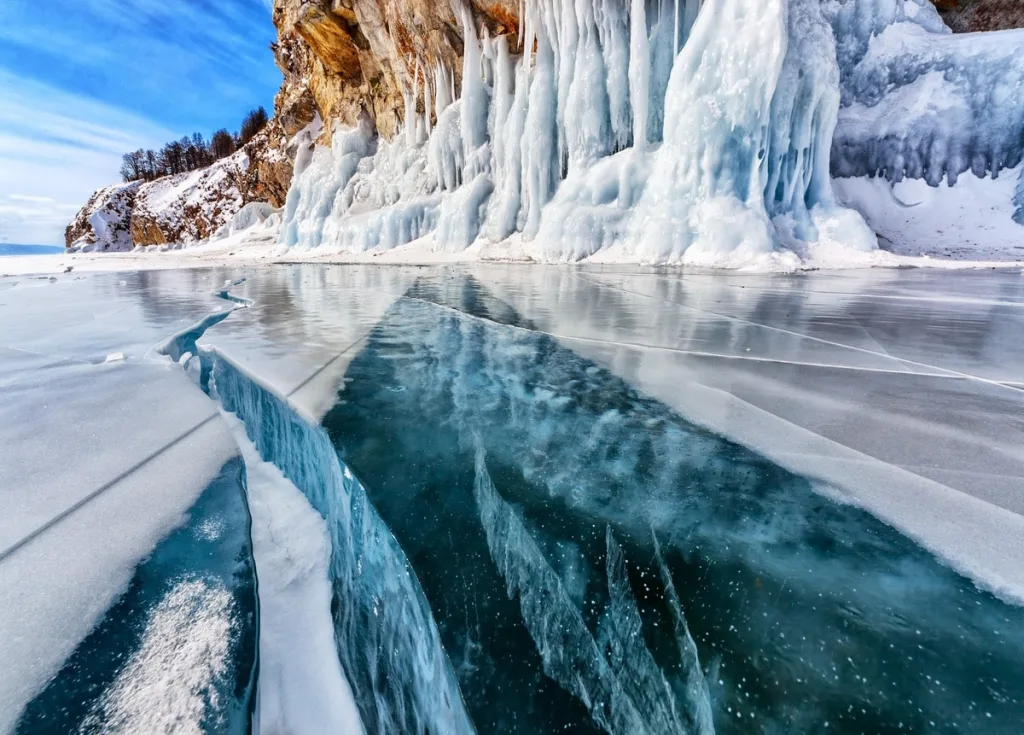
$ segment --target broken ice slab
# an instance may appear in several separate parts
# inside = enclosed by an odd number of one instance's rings
[[[188,521],[160,542],[136,569],[130,584],[44,688],[25,708],[15,730],[21,733],[112,732],[172,732],[179,729],[246,735],[252,731],[257,669],[257,613],[256,588],[241,458],[232,458],[189,509]]]
[[[289,405],[221,354],[214,355],[214,381],[221,404],[244,422],[247,435],[265,460],[273,462],[324,519],[332,548],[328,575],[332,586],[331,611],[337,655],[354,692],[364,730],[373,733],[414,732],[473,733],[473,729],[429,607],[404,552],[368,500],[365,490],[337,455],[323,428],[309,423]],[[283,691],[290,685],[274,683]]]
[[[0,731],[50,732],[111,728],[150,732],[165,722],[222,722],[226,730],[247,731],[255,668],[255,581],[248,538],[248,516],[237,448],[215,408],[176,365],[143,357],[158,340],[212,308],[213,299],[186,287],[178,294],[147,293],[140,275],[94,275],[76,282],[8,287],[0,313],[0,460],[4,524],[0,528],[0,659]],[[116,347],[127,355],[127,360],[104,364],[103,357]]]
[[[387,310],[414,282],[419,269],[399,267],[353,267],[307,264],[278,267],[246,272],[251,276],[231,285],[230,295],[247,303],[247,308],[234,311],[230,318],[219,323],[200,338],[200,344],[224,351],[234,363],[282,396],[313,421],[331,406],[337,386],[351,357],[359,350],[363,340]],[[182,282],[180,272],[168,271],[152,277],[163,289],[172,290]],[[216,273],[236,273],[242,271],[217,269]]]
[[[692,420],[759,451],[786,468],[817,479],[901,529],[988,588],[1017,600],[1024,599],[1024,551],[1016,541],[1024,531],[1024,500],[1020,478],[1024,476],[1024,438],[1017,418],[1024,407],[1024,345],[1015,337],[1024,327],[1024,283],[1016,272],[868,271],[787,276],[693,273],[683,276],[654,269],[623,268],[516,271],[493,268],[477,271],[480,279],[561,344],[600,364]]]

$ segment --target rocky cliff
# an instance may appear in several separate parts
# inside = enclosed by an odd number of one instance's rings
[[[273,16],[279,39],[273,47],[277,63],[285,78],[276,102],[276,112],[287,134],[293,134],[307,124],[318,110],[324,120],[355,126],[362,110],[366,108],[382,136],[392,138],[406,114],[406,96],[417,88],[422,90],[425,80],[446,79],[454,90],[461,85],[463,45],[462,27],[450,0],[275,0]],[[932,0],[953,32],[972,32],[1024,27],[1024,2],[1020,0]],[[510,34],[510,48],[518,47],[520,0],[473,0],[470,4],[475,22],[490,35]],[[424,114],[422,98],[415,102],[417,114]]]
[[[354,126],[363,108],[368,111],[382,135],[392,137],[405,116],[405,98],[416,88],[422,89],[426,79],[443,79],[455,90],[461,83],[463,44],[461,23],[448,0],[276,0],[272,16],[280,38],[274,47],[277,63],[286,78],[276,102],[276,112],[287,130],[296,131],[310,121],[316,109],[324,119]],[[475,21],[491,35],[510,35],[515,46],[520,24],[518,0],[472,0],[471,9]],[[417,112],[423,114],[423,102],[419,99]]]
[[[1024,2],[1020,0],[934,0],[945,22],[956,33],[1005,30],[1024,27]]]
[[[97,192],[67,230],[67,246],[107,249],[202,240],[211,236],[248,202],[267,202],[276,208],[284,205],[299,147],[309,148],[310,136],[298,134],[319,118],[323,123],[318,143],[329,146],[334,129],[369,127],[386,140],[393,139],[408,117],[427,129],[438,123],[436,112],[461,96],[465,28],[470,26],[483,37],[472,44],[487,53],[499,53],[487,38],[507,36],[507,49],[514,54],[523,31],[520,0],[450,0],[275,0],[272,14],[279,38],[271,48],[285,79],[275,101],[275,117],[263,132],[240,152],[206,170],[140,185],[110,187]],[[1024,6],[1017,0],[932,0],[953,31],[988,30],[1024,26]],[[611,17],[628,26],[630,10],[625,0],[603,0],[592,6]],[[665,22],[648,15],[652,43]],[[621,29],[601,26],[602,44]],[[628,125],[616,141],[615,149],[625,146],[629,140]],[[410,138],[420,140],[430,131],[416,130]],[[493,73],[497,65],[493,58],[482,65]],[[851,0],[838,0],[837,8],[857,4]],[[676,6],[697,7],[698,3],[683,0]],[[543,24],[556,21],[544,16]]]
[[[196,242],[208,239],[229,222],[249,202],[265,202],[276,208],[283,205],[291,180],[294,151],[288,152],[289,137],[278,120],[274,119],[240,150],[204,169],[161,178],[151,182],[135,182],[110,186],[96,192],[65,230],[65,244],[68,249],[79,251],[126,251],[134,247]]]

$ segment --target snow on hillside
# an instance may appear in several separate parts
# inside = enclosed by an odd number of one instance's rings
[[[240,177],[244,175],[249,165],[248,155],[243,150],[200,170],[163,178],[142,186],[137,194],[131,218],[131,234],[136,245],[188,244],[207,239],[228,222],[245,204],[239,188]]]
[[[135,199],[142,182],[133,182],[125,184],[115,184],[96,191],[65,231],[66,248],[76,252],[109,251],[122,251],[131,250],[133,246],[130,229],[130,218]]]
[[[161,178],[149,183],[135,182],[110,186],[96,192],[67,229],[66,244],[69,250],[77,252],[100,251],[125,251],[137,246],[177,244],[190,244],[208,239],[224,226],[229,224],[245,203],[239,184],[249,168],[249,157],[244,149],[203,169]]]

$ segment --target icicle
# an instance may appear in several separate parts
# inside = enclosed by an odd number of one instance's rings
[[[557,131],[556,127],[557,93],[555,86],[554,55],[546,29],[540,28],[537,37],[536,68],[531,82],[525,135],[523,139],[524,151],[524,189],[527,194],[524,234],[528,237],[535,235],[539,227],[542,207],[551,199],[557,185]]]
[[[672,53],[674,57],[678,53],[679,49],[680,28],[679,5],[679,0],[674,0],[674,7],[673,26],[674,36]]]
[[[557,17],[560,36],[559,45],[555,50],[557,62],[556,73],[556,81],[558,92],[558,101],[556,118],[558,131],[558,155],[560,167],[568,160],[568,143],[566,139],[566,121],[570,90],[573,82],[575,67],[579,50],[579,31],[574,0],[561,0],[560,13]],[[603,86],[601,78],[591,82]],[[582,0],[588,4],[593,0]]]
[[[655,17],[649,17],[648,48],[650,70],[647,82],[647,141],[651,143],[660,142],[663,138],[665,98],[670,76],[677,55],[673,48],[673,40],[675,33],[672,26],[672,17],[666,1],[658,4]]]
[[[512,104],[515,83],[513,63],[509,54],[507,36],[500,36],[494,40],[495,65],[495,78],[492,98],[494,115],[491,137],[494,157],[496,162],[503,162],[506,143],[503,131]]]
[[[524,31],[525,30],[524,25],[526,12],[524,2],[524,0],[519,0],[518,33],[518,38],[520,46],[520,50],[525,53],[525,48],[523,47]]]
[[[471,11],[464,3],[461,7],[461,17],[464,40],[464,49],[461,106],[461,123],[466,157],[486,142],[486,136],[488,105],[487,92],[481,76],[481,50]]]
[[[646,13],[644,0],[632,0],[630,18],[630,46],[629,69],[630,94],[633,112],[633,131],[634,147],[642,151],[647,145],[650,62],[649,41],[647,33]]]
[[[613,135],[613,150],[622,150],[630,144],[632,127],[628,70],[629,60],[628,31],[628,8],[619,0],[601,0],[602,4],[598,28],[600,44],[604,58],[604,63],[607,73],[607,86],[609,101],[609,111]]]
[[[452,91],[448,73],[444,63],[440,62],[434,71],[435,87],[435,118],[439,124],[442,114],[454,100],[454,96]]]
[[[686,34],[686,38],[688,38],[696,21],[698,15],[703,5],[703,0],[684,0],[684,26]]]
[[[612,152],[615,143],[610,119],[609,100],[605,81],[608,76],[598,37],[592,0],[575,0],[575,23],[578,28],[578,40],[576,48],[573,79],[565,81],[564,86],[569,87],[563,124],[570,170],[576,170],[586,167]],[[560,79],[560,92],[563,83]]]
[[[416,104],[418,97],[418,62],[414,66],[411,57],[408,64],[412,67],[412,72],[413,78],[411,92],[404,93],[405,103],[405,130],[406,142],[409,148],[413,147],[418,144],[417,135],[417,123]]]
[[[432,129],[431,124],[431,111],[432,107],[431,92],[431,85],[426,72],[426,68],[421,65],[420,72],[423,76],[424,88],[424,126],[426,135],[429,140]]]
[[[496,188],[491,200],[488,216],[488,235],[495,240],[501,240],[509,236],[518,229],[522,203],[522,191],[524,176],[522,165],[525,145],[525,134],[529,89],[529,77],[523,60],[513,69],[506,47],[506,59],[502,62],[499,49],[499,63],[495,94],[496,98],[496,120],[494,137],[494,172]],[[509,109],[505,115],[503,98],[508,98],[504,88],[506,75],[514,90]]]
[[[532,5],[539,0],[524,0],[525,6],[525,30],[522,38],[523,50],[523,62],[524,69],[527,74],[531,72],[534,51],[533,50],[536,39],[536,23],[535,12]]]

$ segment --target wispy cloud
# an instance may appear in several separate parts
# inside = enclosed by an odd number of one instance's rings
[[[94,190],[117,180],[121,153],[142,146],[156,146],[175,136],[169,129],[120,109],[30,80],[23,79],[0,70],[0,236],[10,241],[32,243],[61,243],[64,227]]]
[[[219,127],[236,128],[247,110],[259,104],[268,105],[281,79],[266,45],[275,37],[269,13],[270,0],[135,0],[129,4],[120,0],[0,0],[0,237],[12,241],[52,243],[61,241],[64,224],[95,189],[117,181],[121,154],[139,148],[156,147],[197,130],[207,135]]]
[[[10,194],[7,198],[12,201],[17,202],[23,202],[31,204],[39,204],[43,205],[48,204],[56,204],[57,202],[52,197],[42,196],[32,196],[26,195]]]

